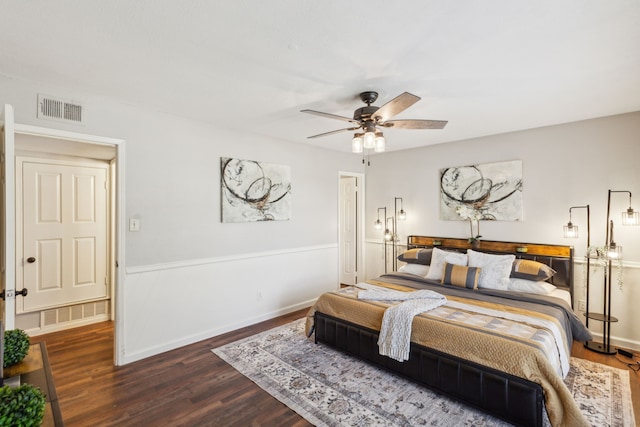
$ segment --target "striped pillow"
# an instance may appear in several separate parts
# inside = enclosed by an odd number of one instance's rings
[[[404,262],[409,263],[426,265],[430,265],[432,256],[432,249],[417,248],[408,250],[398,256],[398,260]]]
[[[451,285],[468,288],[469,289],[477,289],[478,281],[481,268],[477,267],[469,267],[445,263],[443,277],[440,283]]]
[[[556,272],[555,270],[545,264],[536,261],[524,259],[516,259],[513,263],[510,277],[530,280],[535,281],[545,281],[551,278]]]

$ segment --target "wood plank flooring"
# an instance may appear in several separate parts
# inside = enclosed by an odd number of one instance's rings
[[[66,426],[311,426],[308,422],[271,396],[212,353],[211,349],[300,318],[306,314],[306,309],[280,317],[120,367],[113,366],[113,323],[106,322],[32,338],[32,342],[46,341],[46,343],[63,416]],[[627,370],[626,358],[619,356],[606,356],[586,350],[581,344],[574,343],[572,355]],[[640,417],[640,374],[629,369],[636,417]]]

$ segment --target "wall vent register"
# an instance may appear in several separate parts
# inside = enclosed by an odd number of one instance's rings
[[[37,117],[41,119],[47,119],[59,121],[81,123],[82,121],[82,105],[76,102],[60,99],[46,95],[38,94],[38,106]]]

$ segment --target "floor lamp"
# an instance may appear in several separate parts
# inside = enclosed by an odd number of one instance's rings
[[[587,262],[586,287],[585,316],[586,321],[585,322],[588,328],[589,312],[589,303],[590,281],[590,259],[589,253],[591,244],[590,241],[590,208],[589,204],[584,206],[575,206],[569,208],[569,221],[567,225],[563,227],[564,235],[565,238],[579,238],[579,232],[578,227],[572,223],[572,209],[586,209],[587,215],[587,247],[586,258]]]
[[[622,190],[609,190],[607,202],[606,235],[604,253],[596,252],[594,256],[604,259],[606,271],[603,282],[603,313],[588,313],[589,318],[603,322],[603,339],[602,343],[591,341],[584,342],[585,347],[593,351],[605,354],[613,354],[617,351],[611,347],[610,343],[611,327],[611,323],[619,321],[616,317],[611,316],[611,296],[612,262],[616,260],[621,263],[622,255],[622,247],[615,243],[613,234],[614,228],[614,222],[611,218],[611,198],[613,193],[625,193],[629,195],[629,208],[622,212],[622,224],[626,226],[636,225],[640,225],[640,213],[634,211],[631,207],[631,199],[632,195],[630,191]]]
[[[406,212],[403,208],[403,199],[400,197],[394,197],[394,215],[387,217],[387,208],[385,207],[378,208],[377,219],[374,224],[374,228],[377,230],[381,230],[384,228],[384,233],[383,237],[384,241],[384,256],[385,268],[384,272],[387,273],[387,245],[392,244],[392,254],[393,258],[392,263],[393,271],[397,271],[397,259],[398,225],[397,221],[402,221],[406,219]],[[384,214],[384,226],[383,228],[383,223],[380,219],[380,211],[382,210]],[[400,209],[398,209],[398,202],[400,202]]]
[[[374,228],[377,230],[381,230],[383,228],[383,224],[380,218],[380,213],[381,209],[384,212],[383,217],[385,220],[384,226],[386,227],[387,221],[386,213],[387,211],[386,207],[378,208],[377,213],[378,217],[374,224]],[[387,241],[386,237],[390,232],[388,228],[385,229],[383,241],[384,241],[384,269],[385,275],[387,272]]]
[[[398,226],[397,221],[404,221],[406,218],[406,213],[403,208],[403,199],[400,197],[394,197],[394,208],[393,233],[392,239],[393,245],[393,267],[394,271],[397,271],[397,255],[398,230]],[[398,210],[398,201],[400,201],[400,210]]]

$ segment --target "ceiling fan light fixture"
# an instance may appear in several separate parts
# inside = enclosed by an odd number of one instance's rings
[[[384,152],[386,147],[386,142],[385,137],[384,137],[382,132],[376,132],[375,141],[374,151],[377,152]]]
[[[411,129],[442,129],[448,121],[436,120],[411,120],[407,119],[391,120],[421,99],[418,96],[405,92],[387,102],[381,107],[371,105],[378,99],[378,93],[374,91],[360,92],[360,98],[367,106],[355,109],[352,117],[339,115],[307,109],[301,110],[301,112],[338,120],[350,123],[350,127],[314,135],[306,138],[315,138],[333,135],[338,133],[356,131],[352,141],[352,153],[361,153],[365,150],[372,150],[383,153],[386,149],[386,141],[379,129],[384,128]]]
[[[352,141],[352,152],[355,153],[362,153],[363,151],[363,134],[361,133],[356,133]]]

